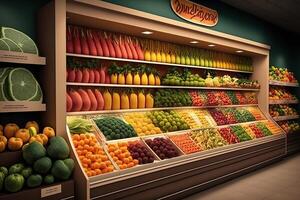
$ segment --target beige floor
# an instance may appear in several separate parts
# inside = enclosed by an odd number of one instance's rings
[[[300,153],[283,160],[279,162],[246,175],[202,192],[196,194],[186,198],[184,200],[253,200],[300,200]]]

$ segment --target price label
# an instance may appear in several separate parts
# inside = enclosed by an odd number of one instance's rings
[[[42,198],[53,195],[61,193],[61,184],[57,185],[41,189],[41,198]]]

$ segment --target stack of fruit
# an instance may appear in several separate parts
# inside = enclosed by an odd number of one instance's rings
[[[104,117],[102,118],[94,119],[94,121],[103,134],[107,140],[112,140],[125,138],[136,137],[137,135],[134,130],[134,128],[130,125],[126,123],[121,119],[116,117]]]
[[[222,109],[210,109],[210,111],[209,111],[212,117],[217,124],[218,126],[223,125],[229,124],[229,123],[226,117],[221,110]]]
[[[223,114],[224,114],[227,119],[228,124],[234,124],[239,122],[235,119],[234,112],[234,108],[224,108],[226,109],[222,109]]]
[[[203,109],[198,109],[200,110],[196,109],[198,110],[193,110],[193,112],[197,117],[200,122],[200,128],[209,128],[215,126],[216,123],[214,121],[208,111]]]
[[[248,126],[250,127],[252,131],[255,135],[256,138],[264,137],[265,136],[261,129],[256,126],[256,124],[249,124]]]
[[[267,129],[268,128],[272,133],[274,135],[282,133],[282,131],[277,125],[270,121],[266,122]],[[279,124],[280,126],[280,121]]]
[[[268,136],[272,135],[272,132],[269,130],[264,122],[259,122],[255,124],[257,125],[256,126],[261,130],[264,135],[264,136]]]
[[[148,118],[145,113],[139,112],[135,113],[127,113],[123,115],[124,119],[131,125],[132,125],[134,129],[138,136],[141,136],[158,134],[162,133],[159,127],[154,127],[156,126],[152,123],[151,119]]]
[[[179,156],[179,153],[175,146],[174,146],[170,140],[162,137],[157,138],[151,139],[146,139],[145,141],[148,146],[153,150],[158,157],[162,160]]]
[[[190,128],[188,124],[174,111],[155,111],[147,113],[147,116],[151,119],[153,123],[156,127],[160,127],[161,130],[165,132],[170,132],[174,131],[185,130]]]
[[[238,100],[236,95],[234,91],[228,91],[226,92],[228,96],[229,97],[231,102],[232,102],[233,105],[237,105],[240,104],[239,100]]]
[[[257,104],[258,102],[257,97],[257,93],[255,92],[244,92],[243,94],[247,100],[247,103],[250,104]]]
[[[246,141],[251,140],[251,138],[247,133],[242,127],[243,126],[237,125],[236,126],[232,126],[230,127],[233,132],[238,138],[240,142],[242,142]]]
[[[53,136],[50,140],[49,144],[45,147],[40,143],[36,141],[26,145],[22,150],[22,157],[25,162],[21,162],[13,165],[8,168],[4,167],[0,167],[0,192],[4,187],[5,191],[12,193],[20,191],[25,185],[30,188],[39,187],[43,183],[47,184],[51,184],[57,181],[62,181],[67,180],[71,177],[74,167],[74,162],[69,156],[70,151],[67,143],[62,137],[58,136]]]
[[[265,118],[261,112],[258,107],[247,107],[246,109],[250,112],[255,119],[256,120],[261,120],[265,119]]]
[[[34,121],[30,121],[26,123],[25,127],[20,129],[18,125],[14,123],[10,123],[5,125],[4,128],[1,124],[0,127],[0,152],[4,152],[5,150],[16,151],[21,150],[21,148],[29,143],[36,141],[40,143],[45,146],[46,144],[47,146],[48,141],[51,137],[55,136],[55,131],[50,127],[45,127],[42,132],[43,133],[40,133],[40,129],[38,123]]]
[[[189,94],[191,98],[192,102],[192,106],[204,106],[205,104],[204,93],[199,91],[190,91]]]
[[[42,102],[43,100],[43,94],[40,85],[37,81],[33,74],[28,70],[24,68],[17,68],[7,67],[5,68],[0,68],[0,101],[33,101]]]
[[[235,95],[239,103],[237,104],[247,104],[248,102],[245,96],[240,92],[235,92]]]
[[[238,122],[239,123],[245,122],[254,121],[256,120],[254,116],[245,108],[234,108],[236,109],[232,109],[232,112],[235,118]]]
[[[106,90],[102,93],[97,89],[91,90],[93,89],[70,89],[67,94],[67,112],[85,111],[108,110],[130,109],[145,108],[153,108],[154,102],[153,96],[149,92],[145,93],[145,92],[141,90],[136,94],[132,89],[131,93],[124,91],[116,90],[118,89],[112,90]]]
[[[285,116],[289,116],[298,115],[297,110],[289,105],[270,105],[269,110],[270,114],[272,117]]]
[[[287,68],[283,68],[272,66],[270,69],[269,76],[270,80],[273,80],[286,82],[297,83],[297,80],[294,75],[293,72],[289,72]]]
[[[201,125],[197,117],[193,114],[193,110],[176,110],[175,112],[180,116],[182,120],[183,120],[188,124],[190,128],[194,129],[197,128],[201,128]]]
[[[130,141],[129,144],[128,149],[131,154],[134,160],[135,159],[139,161],[138,165],[139,164],[142,164],[153,163],[155,159],[154,155],[153,155],[148,148],[143,145],[141,141]]]
[[[155,107],[172,107],[191,106],[192,104],[192,100],[190,96],[189,95],[188,91],[184,90],[178,90],[164,89],[162,90],[158,90],[155,92],[154,99],[154,103]]]
[[[190,137],[199,145],[202,150],[207,150],[219,147],[224,146],[228,144],[221,136],[218,132],[217,129],[207,129],[203,130],[199,130],[193,131],[190,133]]]
[[[280,121],[282,122],[278,122],[278,123],[283,130],[287,133],[291,133],[296,132],[300,130],[300,127],[299,122],[295,121]]]
[[[281,87],[270,87],[269,94],[269,99],[272,100],[297,100],[296,96],[292,94],[288,90]]]
[[[201,150],[197,144],[192,140],[188,134],[182,134],[180,135],[169,135],[169,138],[182,150],[185,154],[189,154],[201,151]]]
[[[72,141],[76,151],[78,157],[85,172],[88,177],[102,174],[114,171],[114,167],[112,163],[109,159],[104,150],[100,145],[96,138],[94,134],[90,133],[86,133],[82,132],[81,134],[77,134],[77,133],[72,135]]]
[[[225,127],[227,128],[222,128],[218,130],[219,133],[228,143],[229,144],[239,143],[239,139],[238,138],[229,127]]]
[[[130,168],[136,166],[138,163],[139,165],[139,160],[133,158],[132,155],[129,150],[129,146],[128,142],[122,142],[118,143],[112,143],[107,145],[108,151],[113,160],[118,166],[121,170],[124,169]]]

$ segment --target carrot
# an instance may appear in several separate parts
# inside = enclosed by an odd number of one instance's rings
[[[92,31],[87,29],[86,31],[87,41],[89,48],[90,55],[98,56],[97,55],[97,51],[96,47],[95,42],[91,33],[91,32]]]
[[[119,37],[119,45],[122,53],[122,57],[126,59],[128,59],[128,55],[124,42],[124,40],[122,40],[121,34]]]
[[[100,39],[99,41],[98,35],[96,31],[91,31],[92,36],[95,43],[96,48],[97,52],[98,57],[99,56],[103,56],[103,50],[101,46]]]
[[[128,59],[133,59],[133,55],[130,47],[128,43],[128,37],[124,37],[124,45],[127,53]]]
[[[114,47],[117,59],[118,58],[122,58],[123,55],[122,54],[120,47],[120,42],[117,40],[116,35],[112,35],[112,43]]]
[[[105,39],[107,43],[109,51],[110,57],[116,57],[116,53],[114,48],[112,40],[110,36],[111,35],[107,36],[106,32],[104,32]]]
[[[79,32],[78,27],[74,27],[73,31],[73,35],[72,40],[73,38],[74,53],[79,54],[81,54],[81,45],[79,36]]]
[[[138,55],[133,43],[130,37],[129,38],[129,46],[133,55],[133,59],[137,59],[136,60],[138,59]]]
[[[80,39],[82,54],[89,55],[90,51],[89,53],[89,49],[86,36],[84,31],[82,28],[80,31]]]
[[[106,57],[109,57],[110,55],[110,54],[109,50],[108,45],[105,38],[104,34],[103,32],[103,36],[101,32],[98,32],[98,37],[100,41],[101,46],[103,51],[103,55]]]
[[[73,41],[72,37],[71,26],[69,25],[68,24],[67,28],[66,32],[67,31],[66,35],[67,39],[66,44],[67,53],[72,53],[74,52]]]
[[[140,60],[144,60],[144,54],[142,50],[141,49],[138,39],[137,38],[134,44],[134,46],[138,55],[138,59]]]

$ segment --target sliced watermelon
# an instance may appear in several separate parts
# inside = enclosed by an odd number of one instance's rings
[[[1,31],[2,38],[10,39],[12,41],[17,44],[24,53],[28,53],[38,55],[38,49],[34,41],[28,36],[22,32],[12,28],[7,27],[3,27],[2,26]]]
[[[24,68],[16,68],[12,70],[11,71],[7,77],[8,81],[8,88],[9,96],[15,101],[29,101],[33,99],[37,94],[39,89],[38,90],[39,85],[32,73],[28,70]]]

